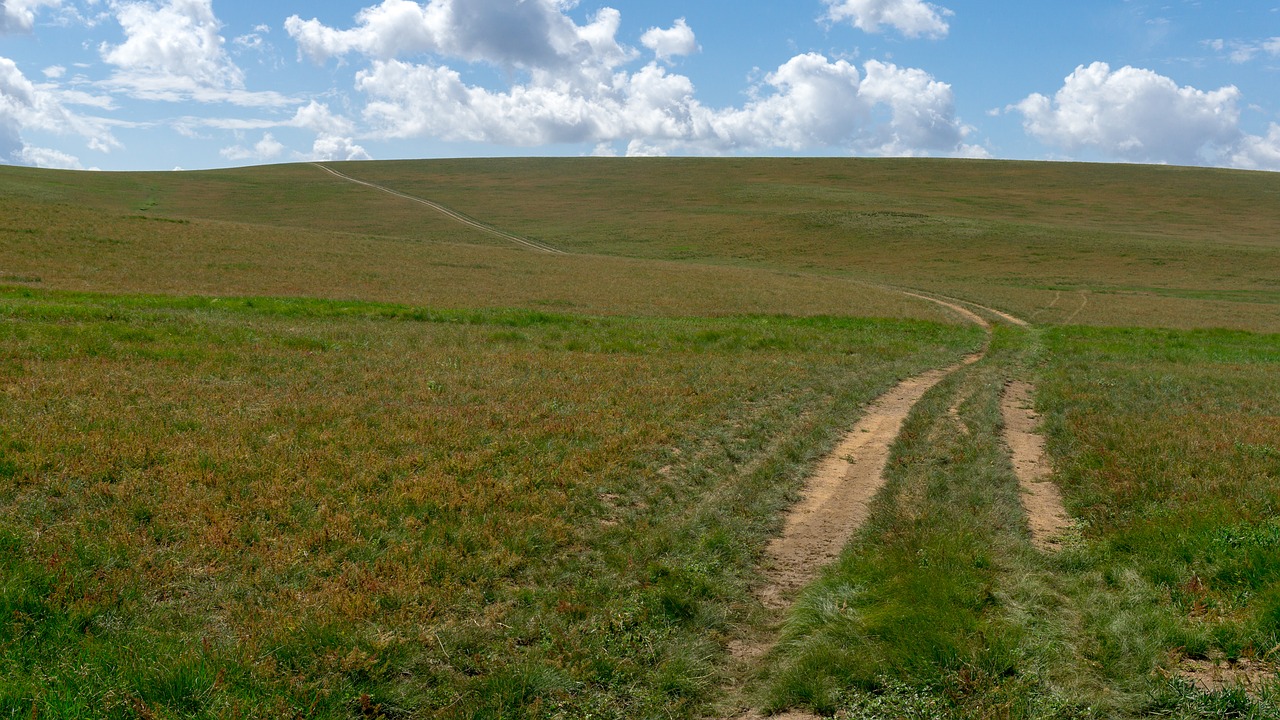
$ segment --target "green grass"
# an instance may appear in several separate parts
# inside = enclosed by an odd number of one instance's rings
[[[432,200],[574,254],[535,254],[304,164],[192,173],[68,173],[0,167],[0,613],[0,717],[701,717],[725,703],[727,642],[770,623],[751,592],[763,548],[812,463],[877,395],[912,373],[950,363],[984,341],[949,312],[891,289],[909,287],[998,307],[1037,323],[1031,330],[997,327],[989,357],[938,385],[911,414],[870,522],[783,622],[782,643],[747,680],[762,708],[807,707],[855,718],[1277,717],[1276,687],[1199,692],[1176,676],[1182,658],[1280,662],[1279,487],[1280,175],[1202,169],[961,161],[816,159],[702,160],[521,159],[341,164],[342,172]],[[1031,549],[999,428],[998,394],[1009,376],[1035,380],[1057,478],[1077,526],[1070,547],[1052,557]]]
[[[1047,372],[1041,399],[1055,456],[1060,458],[1060,479],[1073,514],[1080,518],[1091,543],[1070,559],[1091,580],[1105,587],[1127,585],[1148,596],[1167,621],[1158,643],[1199,659],[1216,655],[1274,660],[1280,641],[1280,566],[1277,562],[1275,521],[1280,500],[1280,393],[1274,383],[1260,381],[1280,371],[1280,336],[1222,332],[1114,331],[1063,330],[1049,333],[1047,344],[1054,361]]]
[[[362,163],[342,166],[350,175],[441,201],[504,228],[574,251],[834,273],[958,295],[1044,322],[1181,327],[1226,327],[1277,332],[1280,254],[1275,228],[1280,227],[1280,178],[1273,174],[1175,168],[977,161],[805,159],[642,159],[625,161],[516,159],[512,160]],[[1089,301],[1082,305],[1074,295],[1082,290]]]
[[[1000,328],[989,358],[936,387],[914,411],[893,451],[888,484],[878,499],[872,519],[837,562],[805,593],[784,625],[782,641],[757,680],[765,708],[805,707],[857,717],[987,718],[1274,717],[1280,710],[1280,689],[1273,681],[1249,694],[1236,687],[1213,693],[1194,692],[1176,673],[1182,658],[1276,662],[1279,658],[1280,527],[1275,521],[1280,494],[1280,394],[1261,378],[1275,376],[1280,359],[1280,336],[1218,331],[1061,329],[1029,333]],[[1031,550],[1008,458],[999,441],[999,396],[1005,377],[1030,375],[1041,374],[1039,403],[1067,506],[1078,523],[1079,537],[1054,557]]]
[[[352,176],[440,202],[491,224],[574,252],[577,258],[546,258],[524,252],[397,197],[345,182],[307,164],[188,173],[72,173],[3,168],[0,179],[8,204],[0,230],[0,275],[40,279],[47,287],[178,294],[317,296],[444,306],[559,307],[587,313],[637,314],[644,307],[665,314],[805,313],[938,318],[933,310],[868,290],[839,289],[845,280],[913,287],[959,296],[1045,323],[1280,331],[1280,239],[1280,179],[1273,173],[1159,167],[894,159],[583,159],[410,161],[333,164]]]
[[[20,290],[3,295],[0,523],[0,716],[212,716],[434,714],[450,717],[695,715],[715,694],[717,642],[744,605],[759,547],[812,458],[833,442],[837,425],[899,378],[970,351],[981,338],[973,329],[916,322],[809,318],[642,319],[479,311],[445,311],[311,300],[118,297]]]

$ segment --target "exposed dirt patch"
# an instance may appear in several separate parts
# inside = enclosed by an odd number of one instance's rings
[[[1249,659],[1240,659],[1235,661],[1194,659],[1184,659],[1177,667],[1175,675],[1187,681],[1197,689],[1203,692],[1217,692],[1228,689],[1241,688],[1248,692],[1256,692],[1264,684],[1277,682],[1277,666],[1271,664]]]
[[[889,456],[889,449],[912,407],[931,388],[952,372],[969,363],[975,362],[982,356],[972,356],[963,363],[908,379],[878,399],[829,456],[822,460],[809,480],[802,498],[787,515],[782,535],[774,539],[767,548],[766,583],[757,591],[762,602],[768,608],[780,609],[788,606],[796,590],[812,580],[821,568],[836,557],[854,532],[868,517],[870,503],[884,483],[882,475]]]
[[[869,505],[884,483],[883,475],[890,449],[910,411],[925,393],[951,373],[984,357],[978,353],[955,365],[907,379],[871,404],[864,416],[825,459],[820,462],[807,482],[802,499],[787,513],[782,534],[766,548],[765,582],[756,592],[763,605],[776,613],[789,606],[798,590],[814,579],[821,568],[836,558],[856,530],[860,528],[869,516]],[[766,632],[733,641],[728,647],[733,676],[744,677],[745,669],[755,664],[776,643],[776,632]],[[966,320],[989,330],[992,325],[985,318],[958,303],[895,288],[897,292],[943,306]],[[817,716],[798,710],[770,717],[782,720],[818,720]],[[752,710],[728,716],[738,720],[763,720],[764,716]],[[1020,326],[1025,322],[995,310],[977,306]],[[743,687],[730,687],[727,694],[741,701]]]
[[[1001,404],[1004,423],[1004,438],[1011,451],[1013,466],[1024,492],[1022,498],[1030,526],[1033,545],[1042,550],[1058,550],[1071,524],[1071,520],[1064,507],[1061,495],[1056,485],[1049,481],[1051,469],[1044,451],[1044,438],[1036,432],[1039,418],[1032,407],[1032,385],[1021,381],[1013,381],[1007,385]]]
[[[990,328],[990,323],[984,318],[965,307],[958,304],[927,295],[899,289],[894,289],[902,294],[931,302],[945,307],[959,315],[966,320],[984,328]],[[981,308],[1002,316],[1004,314],[989,308]],[[1024,324],[1021,320],[1017,320],[1018,324]]]

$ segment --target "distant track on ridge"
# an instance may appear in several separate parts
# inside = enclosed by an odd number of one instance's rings
[[[566,252],[542,243],[494,228],[434,201],[406,194],[384,186],[354,178],[317,162],[311,164],[340,179],[377,190],[397,197],[424,205],[466,226],[541,252],[558,255],[568,255]]]

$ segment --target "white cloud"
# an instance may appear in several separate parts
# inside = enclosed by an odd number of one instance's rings
[[[527,146],[561,143],[628,143],[629,154],[720,153],[820,148],[881,154],[981,154],[980,150],[960,143],[968,131],[954,116],[951,88],[920,71],[869,61],[865,81],[855,66],[843,60],[833,62],[818,54],[799,55],[768,75],[744,107],[714,110],[699,103],[691,80],[651,63],[633,74],[615,73],[610,85],[587,95],[571,89],[520,84],[503,93],[469,85],[451,68],[411,64],[395,60],[379,61],[357,75],[357,87],[371,97],[365,115],[381,135],[390,138],[433,137],[448,140]],[[873,115],[882,108],[891,118],[881,123]]]
[[[65,66],[56,65],[47,67],[43,71],[44,77],[51,79],[59,79],[65,76],[66,70]]]
[[[1206,92],[1192,87],[1180,87],[1171,79],[1148,70],[1127,66],[1113,71],[1107,63],[1098,62],[1075,69],[1052,99],[1037,93],[1008,108],[1023,114],[1025,131],[1041,141],[1069,152],[1096,151],[1108,158],[1126,161],[1199,165],[1227,164],[1243,167],[1274,167],[1273,155],[1280,142],[1274,127],[1268,137],[1248,136],[1240,130],[1240,91],[1232,85]]]
[[[1280,171],[1280,125],[1272,123],[1266,136],[1259,136],[1247,135],[1241,140],[1230,159],[1233,166],[1244,169],[1250,169]]]
[[[695,35],[684,18],[679,18],[670,29],[651,28],[642,35],[641,43],[655,53],[656,57],[661,60],[667,61],[674,57],[691,55],[699,51]]]
[[[334,114],[328,106],[313,100],[307,105],[299,108],[290,122],[289,126],[308,129],[320,133],[332,135],[349,135],[355,132],[354,123],[348,118]]]
[[[919,0],[824,0],[828,6],[828,19],[834,22],[852,21],[854,26],[868,33],[880,33],[883,26],[889,26],[909,37],[941,38],[949,33],[949,25],[944,18],[954,15],[951,10]]]
[[[29,32],[34,28],[35,14],[41,7],[58,8],[61,4],[61,0],[0,0],[0,34]]]
[[[370,156],[364,148],[356,143],[352,136],[355,132],[355,123],[343,116],[334,114],[327,105],[313,101],[306,106],[300,107],[288,125],[312,131],[316,134],[311,153],[299,158],[314,161],[345,160],[368,160]]]
[[[343,161],[366,160],[371,159],[370,155],[359,145],[354,143],[351,138],[325,134],[319,134],[313,144],[312,152],[300,158],[311,161]]]
[[[1201,44],[1219,53],[1223,53],[1232,63],[1239,64],[1248,63],[1260,55],[1267,54],[1273,56],[1280,56],[1280,37],[1274,37],[1266,40],[1256,41],[1216,39],[1202,41]]]
[[[35,167],[51,169],[82,170],[83,166],[77,157],[52,148],[43,148],[27,145],[14,155],[19,164]]]
[[[600,81],[605,72],[633,58],[635,54],[618,43],[616,36],[621,16],[614,8],[601,8],[588,25],[579,26],[563,12],[574,3],[563,0],[431,0],[424,4],[400,0],[385,0],[379,5],[365,8],[356,16],[357,26],[348,30],[333,29],[314,19],[305,21],[295,15],[285,20],[285,29],[298,44],[300,52],[317,61],[355,52],[374,58],[385,59],[427,53],[443,55],[474,62],[485,62],[501,67],[555,73],[563,78],[585,74],[587,81]]]
[[[277,106],[288,104],[289,100],[276,92],[251,92],[245,89],[244,74],[227,56],[224,39],[219,33],[221,23],[214,14],[211,0],[167,0],[159,5],[148,2],[115,2],[111,7],[126,36],[123,43],[113,46],[105,43],[99,48],[103,59],[118,68],[105,86],[124,91],[137,98],[173,102],[192,100],[203,102],[225,102],[246,106]]]
[[[222,148],[219,153],[228,160],[263,162],[273,160],[285,155],[288,148],[269,131],[280,129],[302,130],[314,133],[314,141],[310,152],[289,152],[293,158],[300,160],[353,160],[370,159],[369,153],[355,141],[355,123],[343,116],[333,113],[327,105],[313,100],[307,105],[299,107],[291,118],[285,119],[264,119],[188,117],[174,123],[175,130],[187,137],[203,139],[202,131],[208,129],[233,133],[236,139],[236,144]],[[262,139],[251,147],[242,143],[243,135],[255,131],[264,131]]]
[[[766,76],[743,106],[715,110],[700,103],[690,78],[670,72],[661,62],[697,50],[696,36],[682,18],[666,29],[651,28],[640,40],[657,58],[635,71],[623,68],[638,55],[617,40],[622,15],[606,7],[586,25],[578,25],[564,13],[576,4],[567,0],[385,0],[358,13],[352,29],[337,29],[293,16],[284,24],[302,54],[319,61],[355,52],[369,57],[372,64],[356,73],[356,88],[368,97],[363,116],[376,138],[393,139],[428,137],[449,141],[518,146],[584,144],[605,152],[625,146],[631,154],[750,152],[781,149],[894,154],[982,154],[982,150],[962,143],[969,130],[956,119],[951,88],[923,72],[874,61],[865,65],[866,77],[851,63],[814,54],[799,55]],[[482,63],[513,71],[505,88],[474,85],[447,62]],[[351,137],[351,129],[324,131],[335,137]],[[416,60],[424,55],[440,58],[430,62]]]
[[[237,161],[251,160],[263,162],[277,158],[284,152],[285,146],[276,140],[271,133],[265,133],[260,141],[251,148],[238,145],[224,148],[220,151],[220,155],[230,160]]]
[[[24,139],[24,133],[35,131],[59,134],[74,134],[82,137],[89,149],[106,152],[121,145],[111,134],[108,123],[99,119],[81,116],[67,109],[52,87],[33,84],[9,58],[0,57],[0,162],[28,164],[57,167],[79,167],[78,160],[63,152],[30,146]]]

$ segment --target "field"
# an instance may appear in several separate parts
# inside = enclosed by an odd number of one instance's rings
[[[1280,175],[1199,169],[921,160],[563,160],[334,163],[351,177],[425,199],[567,253],[541,253],[306,164],[191,173],[96,174],[0,168],[0,717],[738,717],[792,709],[853,718],[1280,718]],[[818,460],[898,381],[982,353],[923,395],[898,435],[868,518],[833,561],[781,611],[761,604],[768,548]],[[1050,464],[1073,523],[1053,552],[1034,547],[1001,428],[1000,397],[1013,378],[1033,382]],[[995,323],[989,332],[929,297],[959,304]],[[742,643],[765,648],[743,660]]]

